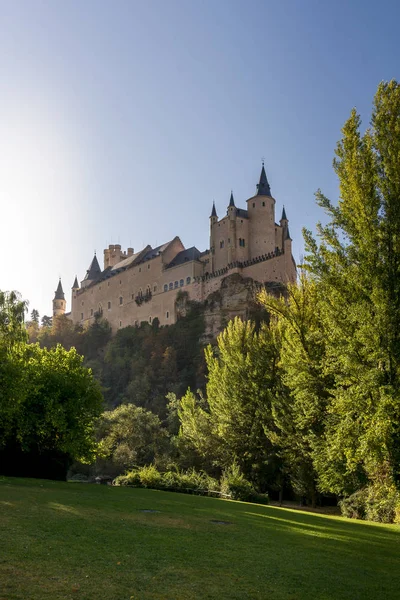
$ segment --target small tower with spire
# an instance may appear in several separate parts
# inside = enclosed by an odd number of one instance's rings
[[[214,200],[213,202],[212,209],[210,217],[210,270],[213,271],[215,262],[215,227],[218,222],[218,218]]]
[[[101,275],[101,271],[96,254],[95,252],[91,263],[81,284],[82,288],[87,286],[98,279]]]
[[[233,195],[233,191],[231,190],[230,200],[227,211],[228,219],[228,230],[226,244],[227,242],[227,258],[228,264],[233,263],[236,259],[236,221],[237,211]]]
[[[53,301],[53,317],[65,314],[66,308],[66,303],[61,281],[60,277]]]

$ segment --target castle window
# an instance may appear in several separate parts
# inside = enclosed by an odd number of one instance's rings
[[[84,306],[84,302],[82,300],[81,305]]]
[[[157,290],[157,285],[154,285],[153,288],[153,292],[156,292]]]
[[[228,244],[230,244],[230,240],[231,241],[229,237],[228,239]]]
[[[81,320],[83,320],[84,316],[82,312],[81,315]]]
[[[120,285],[122,284],[122,280],[119,281]]]
[[[98,310],[98,314],[101,316],[103,313],[102,305],[100,304],[99,303]]]
[[[223,240],[221,241],[220,242],[220,249],[224,248],[224,240]]]
[[[123,303],[123,297],[119,297],[119,304],[122,305]]]
[[[108,310],[112,309],[111,308],[111,303],[109,300],[108,305]]]
[[[107,284],[108,288],[110,284],[108,281]]]
[[[93,309],[91,309],[91,316],[93,316]]]
[[[147,268],[150,269],[150,264],[149,265],[148,263]]]
[[[239,238],[239,246],[244,247],[245,247],[245,239]]]
[[[170,318],[169,317],[169,311],[167,311],[166,314],[166,319]]]
[[[173,288],[173,282],[170,282],[169,285],[169,289],[172,290]]]
[[[255,208],[255,203],[253,203],[253,208]]]
[[[263,207],[265,207],[265,201],[263,201],[262,204]]]
[[[186,279],[186,284],[190,284],[191,282],[191,278],[189,275]]]
[[[153,322],[152,321],[152,317],[150,315],[149,319],[149,323]]]
[[[121,329],[122,325],[122,321],[119,321],[119,326]]]
[[[141,266],[139,269],[139,272],[141,272]]]
[[[164,292],[168,291],[168,284],[164,284]]]
[[[177,281],[175,281],[174,286],[174,288],[178,288],[179,284],[179,282]]]
[[[184,284],[184,280],[182,278],[179,283],[179,284],[181,288]]]

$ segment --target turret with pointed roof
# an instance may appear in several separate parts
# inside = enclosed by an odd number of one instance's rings
[[[288,220],[286,214],[285,207],[283,206],[282,214],[281,219],[281,221],[286,220],[286,221]]]
[[[57,316],[65,314],[66,304],[65,297],[62,286],[61,279],[60,277],[53,301],[53,316]]]
[[[59,282],[57,288],[55,292],[54,300],[65,300],[65,295],[63,291],[61,280],[61,278],[59,278]]]
[[[255,195],[260,195],[271,196],[271,192],[269,183],[266,174],[264,165],[264,161],[262,164],[262,168],[260,176],[259,184],[257,184],[257,194]]]
[[[79,289],[79,284],[77,278],[77,277],[76,275],[72,288],[72,290],[76,290]]]
[[[233,196],[233,192],[231,191],[230,201],[228,206],[231,207],[235,207],[234,197]]]
[[[213,202],[212,211],[210,217],[210,218],[213,217],[217,217],[217,214],[215,206],[215,202]]]
[[[90,283],[97,280],[100,276],[101,275],[101,271],[97,258],[96,253],[95,253],[91,263],[83,281],[88,285]]]

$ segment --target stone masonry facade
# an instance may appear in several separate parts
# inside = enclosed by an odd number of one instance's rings
[[[210,248],[202,252],[194,247],[185,249],[179,237],[155,248],[148,246],[135,253],[132,247],[123,252],[119,244],[111,245],[104,251],[104,264],[102,270],[95,255],[84,278],[79,285],[77,277],[72,288],[71,311],[66,314],[66,303],[60,280],[53,302],[53,316],[65,314],[75,323],[89,326],[98,314],[108,320],[113,330],[130,325],[139,325],[143,320],[151,324],[156,317],[162,325],[173,324],[177,318],[176,298],[179,291],[186,291],[189,299],[199,302],[205,301],[209,295],[221,288],[222,281],[228,276],[236,273],[261,284],[285,284],[296,281],[296,268],[292,253],[292,245],[285,208],[278,224],[275,220],[275,200],[272,196],[263,164],[256,194],[247,200],[247,209],[237,208],[232,193],[225,217],[219,219],[214,204],[210,218]]]

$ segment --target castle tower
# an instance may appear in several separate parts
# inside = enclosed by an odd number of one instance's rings
[[[215,265],[215,226],[218,222],[218,218],[215,206],[215,202],[213,202],[212,211],[210,217],[210,271],[213,272]]]
[[[249,258],[252,259],[265,254],[275,251],[276,244],[275,241],[275,199],[272,197],[269,183],[266,174],[263,161],[256,195],[247,200],[249,221]]]
[[[231,192],[230,201],[228,206],[227,213],[229,219],[228,228],[228,236],[227,240],[228,248],[228,265],[236,260],[236,216],[237,212],[232,191]]]
[[[288,225],[288,220],[286,214],[285,207],[283,207],[282,214],[280,221],[280,225],[282,229],[282,248],[284,251],[285,247],[285,241],[287,238],[287,236],[290,240],[290,237]]]
[[[66,303],[61,281],[60,277],[58,285],[53,301],[53,317],[65,314],[66,308]]]

